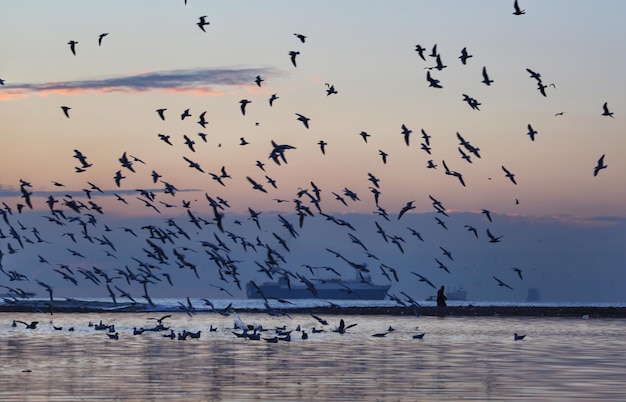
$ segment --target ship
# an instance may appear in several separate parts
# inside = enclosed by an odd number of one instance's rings
[[[366,275],[361,275],[358,279],[346,280],[339,277],[333,277],[326,279],[315,278],[310,280],[312,287],[299,281],[294,280],[290,281],[283,276],[276,282],[265,282],[258,285],[251,281],[246,284],[246,291],[248,299],[323,299],[346,300],[384,300],[391,285],[381,285],[373,283],[370,276]]]

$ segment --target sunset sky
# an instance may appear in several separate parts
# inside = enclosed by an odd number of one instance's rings
[[[327,222],[305,195],[299,199],[317,215],[306,220],[289,253],[277,244],[272,232],[289,237],[275,217],[279,213],[297,225],[293,201],[301,189],[320,188],[322,212],[359,223],[353,233],[377,251],[378,261],[368,261],[375,282],[385,282],[377,266],[383,263],[402,269],[402,281],[393,285],[391,292],[405,291],[423,299],[431,293],[409,273],[413,270],[450,287],[463,285],[474,300],[525,300],[527,287],[538,287],[547,300],[625,302],[626,228],[626,106],[624,1],[519,1],[526,14],[513,16],[513,1],[419,1],[217,2],[172,0],[168,1],[31,1],[6,3],[0,16],[0,133],[0,200],[6,204],[0,246],[4,270],[13,269],[58,287],[58,296],[93,292],[87,283],[75,288],[51,269],[58,263],[87,268],[97,265],[110,272],[143,258],[148,233],[140,227],[149,224],[165,226],[167,217],[190,229],[188,211],[209,220],[214,216],[206,197],[226,199],[231,207],[223,210],[226,229],[255,242],[255,237],[292,257],[284,267],[296,271],[301,264],[337,265],[325,248],[338,248],[356,261],[368,258],[347,237],[349,230]],[[99,218],[91,233],[111,239],[121,250],[109,260],[83,239],[74,244],[63,233],[81,235],[75,220],[60,228],[49,220],[48,196],[53,196],[67,216],[79,216],[62,204],[71,198],[103,207],[104,214],[84,209],[81,220],[91,214]],[[253,262],[263,262],[266,253],[237,250],[231,258],[241,260],[242,280],[262,279]],[[171,290],[155,285],[155,295],[204,295],[202,287],[189,290],[194,278],[172,271],[184,284]],[[49,243],[25,245],[14,254],[7,251],[18,243],[8,235],[11,226],[31,240],[34,226]],[[374,221],[405,238],[405,254],[383,242]],[[452,278],[431,265],[443,247],[458,252],[451,264]],[[493,275],[514,284],[517,278],[510,268],[523,265],[528,277],[508,294],[492,279]],[[185,247],[201,248],[198,241],[225,235],[212,226],[199,230]],[[33,211],[26,206],[19,215],[20,179],[31,184]],[[380,205],[389,215],[389,222],[377,213],[368,173],[379,179]],[[268,158],[273,142],[290,145],[280,166]],[[406,226],[412,225],[432,240],[416,245]],[[158,213],[141,199],[138,189],[154,192]],[[79,150],[92,166],[77,174],[75,150]],[[265,227],[259,232],[249,218],[248,207],[260,213]],[[120,165],[122,154],[145,161],[133,163],[134,173]],[[542,96],[528,69],[540,74],[547,96]],[[480,159],[459,143],[457,133],[479,150]],[[67,248],[85,250],[85,261],[68,257]],[[442,202],[449,217],[436,212],[429,195]],[[465,225],[478,227],[480,240],[472,243]],[[230,176],[221,186],[209,173],[220,175],[222,166]],[[451,223],[448,232],[434,224],[435,215]],[[504,238],[497,244],[488,243],[486,229]],[[603,154],[607,167],[594,176],[594,168]],[[450,170],[461,173],[465,186],[454,176],[445,174],[444,161]],[[438,70],[432,53],[434,45],[445,68]],[[426,73],[439,80],[442,88],[429,87]],[[483,66],[494,83],[488,86],[481,82]],[[464,94],[480,103],[477,111],[463,100]],[[414,207],[399,220],[398,213],[411,200]],[[429,155],[423,148],[422,129],[429,135]],[[254,190],[247,177],[263,185],[267,193]],[[459,58],[464,47],[471,56],[464,66]],[[297,118],[298,113],[310,119],[308,130]],[[120,229],[136,227],[137,240]],[[166,182],[177,188],[174,195],[164,193]],[[413,130],[406,145],[401,126]],[[199,163],[203,172],[191,168],[184,158]],[[482,210],[491,210],[495,222],[487,222]],[[244,116],[239,108],[242,99],[250,100]],[[117,187],[113,178],[118,170],[125,177]],[[354,191],[360,200],[351,201],[344,190]],[[299,51],[294,68],[288,52]],[[207,123],[204,129],[197,122],[204,111]],[[537,132],[533,142],[528,134],[529,123]],[[514,174],[516,185],[506,177],[504,168]],[[196,24],[206,15],[205,33]],[[29,287],[42,296],[42,288],[30,282]],[[159,139],[159,134],[170,136],[171,146]],[[217,284],[215,272],[202,278]],[[613,116],[602,116],[605,101]],[[194,141],[193,150],[185,144],[184,135]],[[0,285],[15,286],[3,275]],[[426,48],[422,61],[415,46]],[[269,99],[273,93],[279,97],[270,108]],[[354,273],[347,265],[343,272],[350,278]],[[77,41],[73,56],[68,41]],[[155,110],[166,108],[162,121]],[[338,93],[326,95],[331,84]],[[60,106],[70,107],[68,119]],[[233,283],[220,284],[236,292]],[[277,181],[273,189],[265,176]],[[192,116],[180,119],[186,108]],[[154,183],[153,170],[162,176]],[[306,35],[304,44],[294,34]],[[384,164],[379,151],[389,155]],[[324,155],[318,142],[326,142]],[[359,133],[370,134],[366,143]],[[101,285],[95,293],[107,294]],[[91,201],[83,189],[91,189]]]

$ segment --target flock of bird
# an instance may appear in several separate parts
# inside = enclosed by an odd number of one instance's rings
[[[190,275],[232,298],[237,290],[242,291],[242,277],[251,275],[253,269],[270,279],[283,278],[315,287],[316,274],[312,280],[289,263],[291,249],[312,219],[326,221],[329,229],[344,230],[346,239],[365,257],[348,248],[340,253],[329,247],[319,250],[320,254],[336,256],[337,261],[354,269],[354,273],[365,278],[377,264],[377,272],[393,283],[417,277],[419,282],[438,289],[422,266],[419,273],[409,268],[395,268],[373,253],[361,236],[364,230],[374,230],[379,239],[398,253],[405,253],[405,248],[428,242],[419,231],[409,226],[398,229],[399,221],[416,208],[412,199],[398,211],[387,211],[381,197],[384,183],[370,171],[362,178],[368,182],[375,219],[371,228],[357,228],[342,216],[333,215],[325,210],[367,201],[351,188],[324,190],[311,181],[294,191],[291,199],[271,198],[278,204],[289,203],[294,207],[290,215],[277,214],[274,223],[262,222],[266,215],[268,220],[274,215],[248,206],[248,216],[228,215],[229,201],[216,194],[219,190],[205,189],[202,201],[179,200],[176,194],[187,194],[157,172],[156,164],[151,166],[140,157],[125,151],[118,157],[119,169],[111,174],[111,182],[97,184],[87,180],[81,192],[66,189],[62,181],[52,181],[55,190],[46,197],[33,193],[33,184],[22,178],[19,184],[19,203],[2,202],[0,212],[0,287],[5,290],[4,300],[7,305],[34,299],[38,290],[47,293],[45,309],[53,313],[55,297],[50,280],[62,280],[75,286],[92,286],[110,297],[113,303],[143,301],[154,306],[150,291],[156,287],[175,286],[179,275]],[[280,184],[270,175],[268,166],[260,159],[255,162],[255,172],[240,178],[232,178],[226,165],[212,172],[197,161],[208,141],[206,133],[200,131],[196,137],[185,134],[178,138],[169,134],[155,133],[155,140],[164,147],[180,147],[188,153],[180,161],[181,169],[189,168],[188,174],[205,175],[213,181],[218,189],[228,186],[231,180],[245,179],[255,196],[270,197]],[[482,209],[486,227],[479,228],[466,222],[455,222],[441,200],[427,194],[432,205],[436,230],[447,231],[450,223],[463,227],[476,239],[495,244],[503,241],[504,235],[493,232],[491,211]],[[146,206],[156,218],[153,225],[111,227],[105,209],[98,200],[114,197],[120,209],[131,203]],[[435,44],[428,55],[426,48],[419,44],[414,48],[421,61],[434,60],[434,65],[425,66],[427,86],[439,91],[446,83],[434,76],[447,68]],[[266,160],[279,168],[288,164],[287,155],[297,151],[297,147],[270,140]],[[457,132],[459,159],[470,164],[482,158],[481,149]],[[72,157],[77,161],[73,174],[86,175],[97,166],[90,162],[89,153],[74,148]],[[197,114],[189,108],[179,113],[163,107],[155,110],[153,118],[163,122],[173,119],[187,120]],[[143,175],[155,186],[163,185],[159,190],[125,188],[125,180],[131,175]],[[510,280],[492,276],[493,285],[512,290],[511,280],[524,281],[521,268],[512,267]],[[449,161],[441,160],[444,173],[464,187],[468,185],[462,173],[450,167]],[[407,148],[415,141],[414,129],[400,122],[397,130]],[[25,254],[36,258],[37,269],[15,266],[11,257]],[[547,89],[556,85],[543,83],[540,73],[526,68],[541,95],[548,96]],[[422,128],[420,148],[430,157],[432,153],[431,135]],[[42,251],[49,245],[66,252],[65,257],[50,261]],[[403,305],[420,305],[409,294],[402,292],[402,298],[390,292],[389,297]],[[311,264],[302,265],[312,273],[330,271],[339,274],[335,267]],[[285,53],[293,68],[303,68],[296,58],[305,50],[292,50]],[[23,224],[22,214],[43,210],[33,225]],[[502,175],[514,186],[518,185],[515,173],[502,164]],[[200,16],[196,26],[209,35],[211,26],[207,16]],[[474,56],[464,47],[458,57],[462,65],[470,64]],[[480,111],[481,102],[466,94],[461,94],[472,110]],[[266,88],[266,78],[258,75],[250,77],[250,86]],[[90,254],[96,250],[99,254],[95,259],[109,258],[105,268],[92,264]],[[303,114],[293,113],[306,131],[311,128],[311,119]],[[245,116],[254,100],[240,99],[239,104],[241,115]],[[80,57],[79,42],[71,39],[68,43],[72,56]],[[129,256],[117,252],[128,243],[140,245]],[[453,253],[446,247],[434,244],[451,264],[454,260]],[[342,96],[332,83],[325,83],[326,96]],[[593,170],[594,177],[607,167],[602,154]],[[487,86],[498,85],[482,67],[482,83]],[[450,275],[454,271],[436,257],[433,265]],[[209,124],[205,111],[198,114],[197,124],[203,129]],[[304,47],[309,43],[306,35],[294,33],[297,44]],[[330,143],[320,139],[317,143],[323,158]],[[603,103],[601,116],[615,118],[607,103]],[[278,93],[273,93],[267,101],[270,107],[277,107]],[[61,109],[66,119],[72,119],[71,107],[63,105]],[[194,308],[187,297],[187,303],[180,303],[182,311],[191,312]],[[434,159],[429,159],[425,168],[435,170],[440,166]],[[538,134],[528,123],[528,136],[534,142]],[[378,152],[384,166],[390,156],[380,148]],[[104,46],[108,32],[98,35],[98,46]],[[515,0],[513,15],[525,15]],[[367,145],[370,134],[363,131],[358,134]],[[165,210],[185,211],[176,215],[166,215]],[[246,228],[245,220],[251,221],[256,229]],[[267,313],[276,313],[266,301]],[[250,142],[241,136],[240,147]],[[416,243],[410,244],[407,236],[414,238]],[[327,191],[333,197],[322,197]],[[373,263],[360,263],[364,258]]]
[[[267,328],[260,324],[245,323],[237,313],[233,311],[235,317],[232,327],[221,328],[211,324],[205,333],[223,335],[231,334],[238,338],[253,341],[263,340],[269,343],[289,342],[293,339],[307,340],[311,336],[324,333],[336,333],[340,335],[349,333],[349,329],[356,327],[358,323],[346,324],[343,318],[339,319],[338,324],[331,328],[329,321],[315,314],[309,314],[316,322],[308,331],[299,324],[293,328],[286,325]],[[132,336],[139,336],[150,333],[158,337],[172,340],[185,341],[189,339],[201,339],[203,329],[190,331],[186,328],[175,329],[165,321],[173,315],[167,314],[159,317],[147,317],[150,325],[132,328]],[[101,319],[97,324],[90,321],[86,327],[105,334],[107,338],[113,340],[120,340],[120,329],[113,323],[104,323]],[[21,324],[25,330],[38,330],[39,321],[26,322],[18,320],[13,320],[11,327],[16,328]],[[369,336],[376,338],[382,338],[397,331],[397,329],[390,325],[384,331],[373,333]],[[54,331],[76,332],[76,328],[72,326],[64,329],[63,325],[55,325],[51,320],[50,325]],[[410,336],[414,339],[420,340],[425,338],[426,333],[421,331]],[[512,335],[514,341],[523,340],[526,336],[516,332]],[[232,314],[228,311],[222,311],[221,315],[228,316]],[[121,336],[131,335],[130,330]],[[400,337],[407,331],[402,329]],[[292,334],[299,334],[294,338]],[[419,326],[414,329],[419,330]]]

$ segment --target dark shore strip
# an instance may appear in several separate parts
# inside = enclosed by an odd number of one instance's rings
[[[443,307],[425,306],[417,308],[397,306],[385,307],[347,307],[331,306],[304,308],[295,308],[275,309],[272,313],[289,314],[364,315],[415,316],[416,312],[420,316],[478,316],[527,317],[568,317],[591,318],[626,318],[626,307],[571,306],[478,306],[468,305]],[[177,312],[177,309],[147,309],[142,305],[129,305],[114,309],[104,309],[87,306],[77,307],[55,306],[52,313],[131,313],[160,311],[165,312]],[[0,312],[30,313],[39,312],[43,314],[50,314],[50,309],[35,309],[31,306],[20,305],[5,305],[0,307]],[[264,314],[268,312],[261,309],[236,309],[231,310],[240,313],[253,313]],[[198,310],[197,313],[215,313],[210,310]]]

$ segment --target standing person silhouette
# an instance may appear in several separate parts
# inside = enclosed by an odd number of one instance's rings
[[[444,286],[442,285],[438,291],[437,294],[437,299],[436,299],[438,308],[439,307],[445,307],[447,298],[444,293]]]

